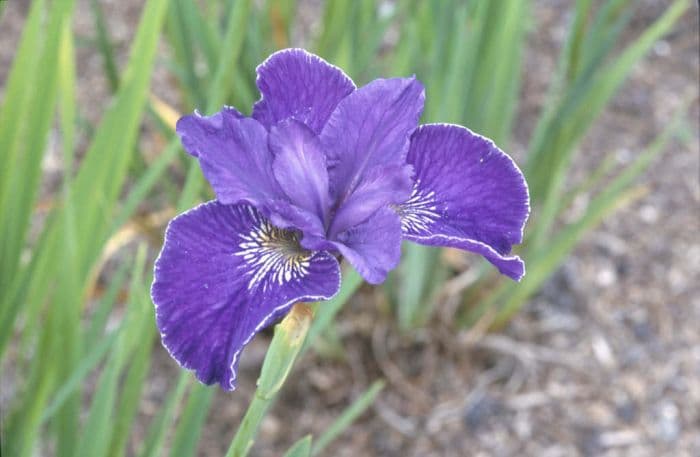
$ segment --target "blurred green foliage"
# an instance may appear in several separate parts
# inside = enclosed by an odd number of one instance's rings
[[[107,290],[98,296],[94,292],[108,243],[140,208],[154,209],[149,199],[156,187],[173,207],[184,209],[207,197],[207,187],[195,161],[187,159],[149,88],[154,65],[161,60],[176,82],[182,108],[212,113],[225,103],[248,111],[257,97],[254,67],[276,49],[299,44],[344,68],[360,85],[380,75],[417,75],[427,86],[427,101],[423,122],[458,122],[490,137],[507,150],[518,104],[524,40],[532,24],[530,1],[399,0],[392,2],[337,0],[325,2],[318,29],[312,33],[297,24],[297,2],[280,0],[147,0],[126,67],[120,71],[101,2],[90,0],[96,35],[87,45],[100,53],[113,98],[96,126],[83,120],[76,100],[75,0],[34,0],[30,8],[0,106],[0,284],[0,369],[15,381],[10,411],[3,411],[2,456],[27,456],[49,451],[59,456],[175,455],[193,456],[216,389],[196,384],[185,371],[171,387],[141,442],[134,442],[134,428],[157,339],[149,293],[151,270],[145,246],[109,278]],[[606,185],[601,185],[610,168],[605,164],[583,184],[570,192],[565,188],[578,144],[634,66],[689,6],[688,0],[675,0],[653,24],[623,47],[618,45],[636,5],[628,0],[578,0],[572,7],[572,24],[523,165],[530,185],[533,211],[521,253],[530,272],[519,285],[497,277],[492,268],[477,265],[475,282],[464,293],[459,325],[470,325],[485,317],[490,324],[504,324],[559,266],[581,238],[611,211],[635,194],[634,182],[668,141],[675,124]],[[402,265],[385,286],[402,329],[423,325],[430,318],[441,284],[455,273],[441,261],[440,251],[406,245]],[[289,357],[274,357],[275,369],[287,363],[283,380],[297,354],[331,329],[334,317],[362,282],[356,274],[346,272],[342,291],[333,301],[319,305],[303,346],[296,346]],[[64,168],[60,191],[51,196],[50,210],[37,215],[42,161],[53,126],[58,125]],[[378,381],[317,440],[303,437],[286,454],[305,457],[321,451],[370,405],[383,385]],[[255,427],[240,431],[241,448],[234,440],[231,455],[245,455],[261,417],[273,401],[278,388],[264,396],[257,392],[246,417],[255,417]],[[139,137],[145,117],[157,125],[168,144],[148,166],[140,148]],[[595,193],[586,210],[576,220],[563,222],[561,215],[580,192]],[[187,169],[183,186],[165,171],[174,168]],[[172,57],[159,57],[157,46],[163,36]],[[77,137],[87,136],[89,145],[77,159]],[[98,373],[94,384],[85,382],[92,373]]]

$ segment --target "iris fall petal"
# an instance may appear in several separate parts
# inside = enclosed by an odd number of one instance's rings
[[[164,247],[156,263],[152,295],[156,308],[156,317],[164,346],[183,367],[194,371],[198,379],[205,384],[219,383],[226,391],[235,388],[236,372],[241,351],[255,334],[281,317],[297,302],[329,299],[337,293],[340,285],[340,273],[338,261],[326,252],[311,252],[301,249],[294,233],[273,227],[257,210],[246,204],[226,205],[213,201],[201,205],[173,219],[167,229]]]

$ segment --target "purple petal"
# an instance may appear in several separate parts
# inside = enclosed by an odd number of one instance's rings
[[[187,152],[199,159],[203,173],[215,191],[218,200],[225,204],[232,204],[245,201],[261,208],[268,199],[279,198],[282,194],[272,172],[272,155],[268,148],[267,133],[263,126],[254,119],[242,118],[227,108],[209,117],[197,114],[185,116],[178,121],[176,129]]]
[[[307,252],[298,246],[294,233],[275,228],[249,205],[226,205],[213,201],[201,205],[173,219],[166,232],[164,245],[155,267],[155,277],[151,292],[156,308],[156,318],[164,346],[183,367],[194,371],[198,379],[205,384],[219,383],[226,391],[235,388],[236,371],[240,352],[255,334],[281,317],[297,302],[329,299],[337,293],[340,283],[340,272],[337,260],[326,252]]]
[[[503,273],[518,281],[524,275],[524,265],[518,256],[509,255],[512,245],[522,242],[524,225],[529,213],[529,201],[527,185],[522,174],[514,162],[491,141],[460,126],[436,124],[422,126],[413,134],[407,161],[415,167],[415,184],[411,197],[399,207],[405,238],[422,244],[454,247],[469,250],[483,255]]]
[[[365,222],[338,235],[337,241],[333,243],[341,253],[353,266],[363,278],[372,284],[378,284],[384,281],[388,272],[396,267],[400,261],[401,251],[401,221],[398,215],[387,206],[375,212],[372,217]]]
[[[283,191],[294,205],[311,213],[316,214],[321,221],[326,221],[330,203],[330,199],[328,187],[328,176],[325,157],[317,137],[307,126],[296,120],[290,119],[280,123],[270,129],[269,142],[270,150],[274,153],[273,172],[275,177]]]
[[[365,173],[354,190],[336,212],[329,230],[329,238],[333,239],[337,234],[365,221],[379,209],[390,204],[399,204],[404,202],[410,195],[413,184],[411,177],[413,172],[411,166],[397,166],[380,166],[372,169]]]
[[[268,128],[282,120],[292,117],[309,126],[316,134],[320,132],[339,101],[355,90],[355,86],[351,79],[341,70],[317,56],[302,49],[286,49],[273,54],[257,68],[258,77],[256,83],[263,97],[254,106],[252,116]]]
[[[273,225],[282,228],[300,230],[303,234],[304,240],[308,237],[325,237],[325,228],[322,220],[314,213],[310,212],[295,205],[286,200],[277,199],[266,202],[265,208],[269,211],[269,218]]]
[[[337,201],[341,202],[349,196],[362,179],[366,171],[378,167],[392,167],[399,172],[404,163],[409,141],[409,136],[416,127],[424,105],[424,90],[422,84],[414,78],[378,79],[355,91],[340,102],[328,121],[321,134],[321,142],[328,157],[331,192],[332,197]]]

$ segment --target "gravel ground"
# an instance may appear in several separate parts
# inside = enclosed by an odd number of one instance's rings
[[[330,456],[512,456],[700,456],[700,298],[700,152],[698,146],[698,99],[692,105],[688,138],[673,143],[640,182],[646,194],[607,219],[598,230],[588,235],[559,271],[503,332],[484,335],[458,330],[439,316],[425,329],[403,337],[393,325],[380,292],[364,287],[342,313],[337,322],[345,353],[339,357],[306,356],[270,415],[264,420],[254,456],[276,456],[305,433],[319,434],[353,398],[380,376],[388,381],[378,403],[325,452]],[[689,97],[697,97],[699,68],[697,7],[693,9],[638,67],[580,147],[572,183],[594,170],[605,155],[612,153],[620,166],[632,160],[668,122],[673,112]],[[535,0],[535,25],[529,37],[521,111],[516,122],[514,154],[522,156],[544,97],[567,26],[569,0]],[[200,449],[201,455],[222,455],[251,394],[267,342],[265,337],[256,339],[243,357],[240,389],[233,395],[217,394]],[[82,115],[91,120],[99,118],[109,96],[98,56],[86,47],[78,48]],[[104,1],[112,33],[123,56],[129,45],[141,1]],[[159,409],[165,387],[172,382],[175,364],[159,350],[141,417],[146,421]],[[17,40],[28,1],[10,1],[0,23],[1,42]],[[631,37],[657,17],[667,2],[645,0],[633,22]],[[79,0],[75,27],[81,37],[92,35],[87,0]],[[155,92],[174,103],[162,64],[155,76]],[[7,46],[0,49],[0,81],[4,80],[14,50]],[[47,155],[47,182],[60,167],[54,155]],[[588,200],[581,198],[574,207],[583,208]]]

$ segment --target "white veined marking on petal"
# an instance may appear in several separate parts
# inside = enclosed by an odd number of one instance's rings
[[[241,249],[234,255],[242,257],[249,268],[247,269],[250,276],[248,288],[262,287],[264,291],[275,284],[280,285],[300,278],[308,274],[312,253],[303,249],[299,244],[298,234],[277,228],[251,210],[250,214],[255,222],[253,229],[246,235],[240,235],[242,242],[237,246]]]
[[[401,218],[401,222],[403,231],[416,233],[428,231],[431,224],[440,218],[435,198],[435,191],[430,191],[426,193],[418,191],[421,182],[419,180],[415,182],[411,195],[407,201],[396,208]]]

